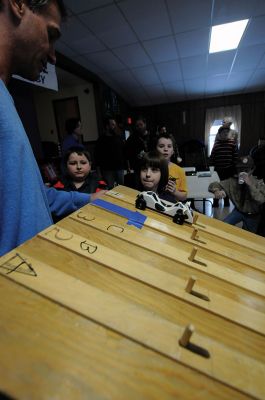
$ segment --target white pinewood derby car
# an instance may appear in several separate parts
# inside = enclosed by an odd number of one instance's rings
[[[136,199],[135,206],[139,209],[144,210],[146,207],[157,211],[173,217],[173,222],[177,223],[182,225],[184,221],[193,224],[193,212],[190,206],[190,202],[186,202],[185,204],[181,202],[173,203],[160,199],[156,193],[151,191],[145,191],[138,194]]]

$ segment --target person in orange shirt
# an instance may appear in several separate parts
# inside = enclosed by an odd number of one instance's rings
[[[157,136],[155,149],[161,154],[162,154],[168,163],[169,175],[169,179],[167,184],[161,197],[166,200],[173,202],[181,201],[182,202],[187,199],[187,184],[186,180],[185,171],[175,163],[171,162],[171,159],[174,153],[175,141],[173,135],[166,133],[162,133]]]

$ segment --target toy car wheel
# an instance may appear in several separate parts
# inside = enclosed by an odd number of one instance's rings
[[[135,205],[137,209],[144,210],[146,209],[146,201],[144,199],[140,197],[141,198],[137,198],[136,201]]]
[[[179,209],[179,212],[178,210],[173,218],[173,222],[181,225],[185,222],[184,221],[185,218],[182,212]]]

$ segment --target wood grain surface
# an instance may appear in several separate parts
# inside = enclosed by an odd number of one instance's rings
[[[125,217],[91,204],[72,214],[12,251],[0,258],[0,284],[1,296],[0,319],[0,392],[19,399],[236,399],[265,398],[265,267],[264,239],[246,232],[239,237],[237,228],[223,228],[224,224],[200,215],[195,225],[178,226],[169,218],[150,210],[139,211],[148,217],[140,229],[128,224]],[[138,193],[126,187],[118,187],[103,197],[105,201],[135,211],[133,200]]]

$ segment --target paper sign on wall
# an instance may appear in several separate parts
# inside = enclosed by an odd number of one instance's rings
[[[50,89],[57,91],[58,91],[58,83],[55,66],[49,63],[48,62],[46,69],[41,72],[39,78],[35,81],[31,81],[23,78],[18,75],[13,75],[14,78],[22,80],[35,85]]]

